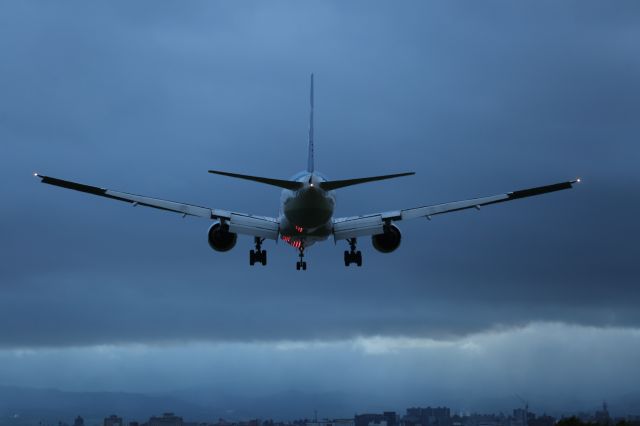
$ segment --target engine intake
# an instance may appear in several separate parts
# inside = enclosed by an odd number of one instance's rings
[[[401,232],[399,228],[393,224],[389,224],[384,226],[384,231],[382,234],[372,235],[372,244],[375,249],[383,253],[388,253],[392,252],[398,248],[400,244],[401,240]]]
[[[208,234],[208,242],[210,246],[213,250],[221,252],[225,252],[230,250],[236,245],[237,239],[237,234],[235,233],[229,232],[229,226],[225,224],[218,223],[213,224],[209,229]]]

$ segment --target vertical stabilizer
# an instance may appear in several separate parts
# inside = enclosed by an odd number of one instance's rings
[[[314,120],[313,116],[314,112],[314,77],[312,72],[311,76],[310,87],[310,122],[309,131],[308,154],[308,162],[307,171],[311,173],[314,172]]]

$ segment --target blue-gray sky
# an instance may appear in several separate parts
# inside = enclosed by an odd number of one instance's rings
[[[343,390],[348,398],[371,393],[376,386],[394,390],[391,404],[457,403],[457,408],[481,408],[481,398],[527,393],[539,407],[587,407],[603,398],[640,400],[637,394],[640,320],[638,278],[640,119],[640,5],[636,2],[242,2],[13,2],[0,4],[0,192],[2,199],[0,286],[0,384],[59,387],[64,389],[165,391],[223,385],[249,395],[308,388]],[[241,238],[233,252],[213,253],[205,242],[208,222],[130,206],[39,184],[30,176],[33,171],[125,191],[220,208],[276,216],[280,197],[277,189],[206,174],[208,168],[285,178],[305,167],[309,73],[316,73],[316,168],[335,179],[416,170],[416,177],[343,189],[338,194],[337,215],[348,215],[469,198],[581,177],[585,183],[570,191],[402,225],[402,248],[388,256],[374,251],[363,239],[364,268],[343,268],[343,244],[326,243],[309,249],[307,274],[294,270],[295,253],[289,246],[268,244],[269,267],[248,267],[249,238]],[[561,384],[587,379],[589,386],[569,388]],[[338,385],[327,377],[347,377],[350,385]]]

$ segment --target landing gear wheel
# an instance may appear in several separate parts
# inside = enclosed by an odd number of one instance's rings
[[[250,250],[249,257],[249,262],[252,267],[256,263],[261,263],[264,267],[267,262],[267,254],[266,250],[261,250],[261,245],[264,240],[263,238],[255,237],[254,241],[255,243],[255,250]]]
[[[296,264],[296,269],[298,270],[303,269],[301,270],[305,270],[307,269],[307,265],[306,261],[302,260],[304,259],[304,247],[300,247],[299,250],[299,259],[300,259]]]
[[[350,251],[344,251],[344,263],[347,268],[351,263],[355,263],[358,267],[362,267],[362,255],[360,251],[356,251],[356,245],[357,241],[355,237],[347,240],[350,246]]]

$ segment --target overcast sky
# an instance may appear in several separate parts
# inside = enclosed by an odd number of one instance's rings
[[[482,401],[528,394],[534,408],[593,407],[603,399],[634,401],[640,412],[640,309],[638,245],[640,206],[640,4],[634,1],[600,2],[363,2],[83,2],[12,1],[0,3],[0,218],[0,384],[58,387],[63,389],[161,391],[223,385],[252,394],[304,389],[343,391],[348,415],[374,396],[376,388],[392,389],[388,404],[397,409],[410,405],[449,404],[458,409],[483,409]],[[334,179],[413,171],[417,176],[343,189],[337,193],[338,217],[488,195],[581,177],[584,183],[571,190],[436,218],[402,223],[403,244],[394,254],[379,254],[362,238],[363,268],[344,268],[341,255],[347,244],[328,242],[308,249],[306,274],[295,270],[296,252],[284,244],[267,243],[269,266],[248,267],[251,239],[240,237],[234,251],[215,253],[206,244],[207,221],[141,208],[40,184],[31,175],[33,171],[108,188],[218,208],[274,216],[278,213],[279,189],[207,174],[210,168],[286,179],[305,167],[308,124],[308,78],[316,74],[316,168]]]

